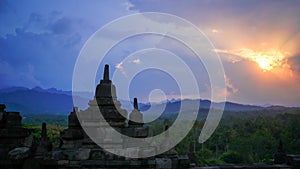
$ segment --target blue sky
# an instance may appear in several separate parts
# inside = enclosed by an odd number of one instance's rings
[[[300,52],[299,48],[300,36],[300,17],[300,1],[260,0],[211,0],[165,1],[153,0],[149,1],[133,0],[107,1],[62,1],[58,0],[46,1],[31,0],[25,1],[11,1],[1,0],[0,5],[0,88],[15,86],[33,87],[38,86],[49,88],[53,87],[65,90],[72,90],[72,77],[75,63],[81,49],[89,37],[101,27],[117,18],[130,14],[142,12],[160,12],[169,13],[187,19],[203,31],[216,47],[216,51],[221,57],[226,74],[227,96],[228,100],[236,102],[254,104],[276,104],[292,106],[300,106]],[[121,68],[120,62],[133,51],[149,46],[153,40],[160,43],[155,46],[167,49],[172,49],[174,53],[184,55],[181,49],[169,39],[152,36],[146,40],[142,37],[134,37],[121,44],[111,51],[99,68],[97,82],[102,75],[102,66],[106,63],[110,63],[112,72]],[[160,88],[166,92],[170,98],[178,96],[178,89],[171,77],[164,73],[155,71],[149,71],[136,77],[132,82],[129,95],[141,97],[145,102],[150,91],[156,88]],[[200,87],[201,98],[209,98],[210,94],[208,78],[204,67],[193,65],[196,61],[189,57],[190,54],[185,53],[185,58],[193,70],[198,70],[203,73],[195,75]],[[150,80],[155,75],[156,79]]]

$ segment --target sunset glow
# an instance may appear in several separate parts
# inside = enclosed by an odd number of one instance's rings
[[[222,50],[216,49],[215,52],[227,54],[236,56],[241,59],[236,59],[232,60],[232,62],[236,62],[242,59],[248,59],[257,63],[257,64],[264,72],[273,70],[277,68],[281,69],[284,68],[290,68],[290,67],[286,61],[288,57],[288,53],[286,51],[285,54],[280,51],[275,49],[271,49],[263,51],[256,51],[246,48],[240,48],[242,49],[233,50],[227,51],[229,50]]]
[[[255,51],[248,49],[241,49],[239,55],[241,55],[243,57],[247,58],[256,62],[260,68],[264,71],[270,71],[276,68],[276,67],[280,67],[287,63],[284,62],[284,61],[286,57],[280,51],[273,49],[272,49],[265,51]]]
[[[271,65],[271,63],[272,65],[271,60],[269,60],[262,58],[264,59],[257,59],[256,61],[260,67],[261,68],[265,71],[268,71],[273,69]]]

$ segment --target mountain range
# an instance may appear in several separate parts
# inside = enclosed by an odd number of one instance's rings
[[[66,91],[60,90],[53,88],[45,89],[37,87],[31,89],[23,87],[9,87],[11,88],[0,89],[0,104],[6,104],[7,111],[18,111],[24,114],[46,114],[65,115],[72,111],[73,106],[72,93],[71,91]],[[180,109],[181,103],[185,103],[187,106],[195,104],[200,102],[200,109],[209,109],[212,104],[214,109],[220,109],[223,103],[218,103],[212,102],[208,100],[196,100],[186,99],[182,100],[178,99],[179,100],[168,100],[158,103],[139,103],[139,107],[142,112],[149,110],[151,114],[156,112],[160,113],[162,111],[167,114],[176,114]],[[286,109],[286,107],[280,106],[270,106],[266,107],[253,105],[248,105],[230,102],[225,102],[225,111],[237,112],[246,111],[253,111],[267,109]],[[93,93],[85,92],[81,92],[79,93],[75,93],[75,97],[77,97],[83,105],[76,105],[81,109],[87,108],[87,102],[93,98]],[[124,100],[120,100],[123,108],[131,112],[132,108],[132,102]],[[188,111],[187,109],[182,111]]]

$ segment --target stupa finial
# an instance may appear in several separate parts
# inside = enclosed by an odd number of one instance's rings
[[[106,64],[104,69],[103,80],[108,81],[109,79],[109,66],[110,65]]]
[[[134,98],[134,109],[138,109],[138,105],[137,98]]]

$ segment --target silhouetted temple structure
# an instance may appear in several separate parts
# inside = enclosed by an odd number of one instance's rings
[[[109,78],[109,66],[105,65],[103,77],[103,80],[100,81],[100,84],[97,85],[95,95],[96,103],[95,100],[90,102],[90,107],[94,107],[100,110],[105,119],[110,125],[115,127],[124,128],[126,124],[127,111],[121,109],[121,105],[119,101],[117,99],[116,92],[116,88],[115,86]]]
[[[128,116],[127,111],[121,108],[121,104],[117,99],[116,92],[116,88],[109,78],[109,66],[105,64],[103,78],[97,86],[94,99],[90,101],[88,109],[78,112],[77,107],[69,114],[69,127],[61,133],[61,136],[57,142],[55,155],[50,158],[57,161],[52,167],[65,168],[65,167],[78,168],[161,168],[184,168],[189,167],[189,162],[187,158],[180,159],[176,155],[166,162],[163,161],[168,157],[156,157],[145,159],[130,159],[112,154],[105,151],[86,135],[81,126],[82,124],[85,129],[89,129],[94,136],[100,138],[96,141],[100,141],[103,146],[110,148],[120,147],[128,150],[126,153],[147,153],[147,151],[155,151],[155,148],[139,149],[139,152],[134,151],[136,150],[131,151],[131,147],[138,147],[141,142],[135,142],[129,141],[125,138],[121,137],[117,137],[111,134],[111,126],[121,133],[131,137],[140,138],[146,138],[148,135],[148,127],[143,125],[143,116],[138,107],[137,99],[134,97],[134,109],[130,114],[128,124],[126,120]],[[99,115],[99,109],[105,120],[109,125],[103,122]],[[81,125],[75,114],[80,115]],[[181,166],[178,165],[180,160]],[[167,164],[170,167],[166,167]]]
[[[143,114],[139,111],[138,106],[137,98],[134,98],[134,108],[130,114],[129,119],[128,125],[131,127],[138,126],[143,126]]]
[[[275,157],[275,161],[280,165],[226,165],[202,167],[197,167],[197,160],[195,155],[192,151],[189,155],[178,156],[174,147],[168,151],[153,157],[141,159],[133,159],[115,155],[106,151],[95,143],[86,133],[85,129],[89,129],[90,134],[96,137],[101,144],[107,148],[114,148],[120,146],[121,148],[128,149],[127,153],[137,153],[141,154],[156,151],[151,145],[156,143],[149,143],[149,147],[140,148],[141,142],[132,142],[122,137],[117,137],[111,134],[111,127],[121,133],[131,137],[140,138],[148,138],[149,128],[143,124],[143,114],[139,111],[137,98],[134,98],[134,107],[127,121],[128,114],[126,110],[122,109],[116,95],[116,88],[109,78],[109,66],[105,64],[103,78],[96,88],[94,99],[89,102],[89,106],[86,110],[80,111],[75,107],[68,117],[68,127],[60,133],[60,137],[52,143],[47,136],[47,130],[45,122],[42,125],[41,137],[39,141],[35,140],[29,130],[22,127],[21,122],[22,118],[18,112],[6,112],[3,104],[0,105],[0,168],[6,169],[10,168],[20,169],[18,168],[43,169],[77,169],[81,168],[88,169],[129,168],[163,169],[212,168],[293,168],[284,164],[284,162],[297,167],[300,165],[293,159],[299,156],[287,156],[283,151],[281,142]],[[169,145],[168,126],[166,126],[165,138],[161,146]],[[129,151],[134,147],[139,147],[139,149],[133,149],[135,151]],[[100,117],[99,110],[104,118]]]
[[[6,106],[4,104],[0,104],[0,168],[18,168],[23,165],[23,161],[20,159],[24,159],[29,158],[32,153],[34,145],[34,142],[33,137],[28,129],[22,127],[22,126],[21,122],[22,118],[19,113],[20,112],[6,112],[5,110]]]

